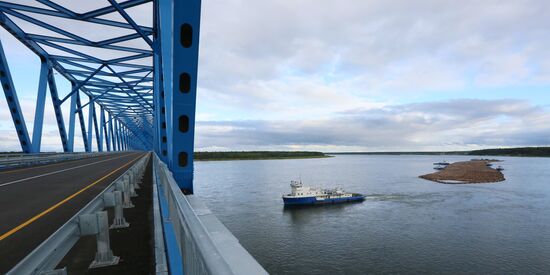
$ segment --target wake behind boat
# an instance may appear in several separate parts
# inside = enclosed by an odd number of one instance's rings
[[[356,193],[348,193],[340,188],[330,189],[325,189],[303,186],[302,181],[291,181],[291,193],[282,196],[285,205],[302,205],[325,204],[341,203],[345,202],[362,201],[366,198],[364,195]]]

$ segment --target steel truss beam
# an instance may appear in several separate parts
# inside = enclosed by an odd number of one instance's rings
[[[3,47],[0,41],[0,80],[10,112],[13,122],[15,126],[20,143],[23,152],[28,153],[32,152],[31,143],[27,129],[22,111],[20,106],[18,98],[9,68]]]
[[[72,145],[70,148],[68,144],[69,142],[67,136],[65,125],[63,118],[63,115],[61,109],[61,105],[58,94],[53,69],[49,66],[48,73],[48,84],[50,91],[52,101],[52,105],[53,105],[59,132],[64,152],[68,152],[72,151]]]
[[[76,121],[78,116],[84,149],[88,152],[95,150],[154,150],[169,166],[180,187],[187,193],[193,193],[193,154],[201,0],[108,0],[96,8],[83,13],[76,12],[71,8],[72,2],[62,4],[49,0],[36,0],[38,4],[11,3],[0,0],[0,25],[41,58],[41,62],[32,140],[29,136],[5,56],[0,43],[0,78],[18,135],[22,150],[26,152],[40,152],[41,148],[46,94],[49,88],[63,150],[68,153],[74,151]],[[152,2],[152,26],[140,25],[127,9]],[[55,72],[71,83],[69,91],[57,91]],[[65,28],[67,19],[86,27],[79,33]],[[69,108],[68,126],[64,121],[62,108]],[[101,28],[119,28],[118,36]],[[89,116],[85,120],[83,111],[86,107]],[[116,15],[122,20],[112,20]],[[94,130],[96,146],[93,146]],[[88,36],[93,31],[95,36]]]
[[[40,152],[44,114],[46,96],[47,88],[47,79],[49,68],[47,63],[44,59],[41,62],[41,68],[39,82],[38,93],[37,97],[35,114],[33,134],[32,145],[32,152],[36,153]]]
[[[153,34],[153,26],[139,26],[125,9],[148,3],[153,1],[133,0],[121,2],[110,1],[111,6],[98,8],[80,15],[68,8],[48,0],[38,0],[47,7],[31,4],[17,4],[0,1],[0,24],[20,41],[44,60],[47,64],[73,83],[73,88],[62,99],[56,98],[54,105],[64,151],[74,151],[74,111],[81,119],[82,108],[87,106],[92,102],[99,107],[105,106],[106,111],[117,113],[127,107],[119,103],[125,102],[134,104],[132,111],[139,116],[139,120],[153,121],[153,97],[147,95],[147,91],[152,91],[152,78],[141,74],[152,74],[154,64],[146,65],[135,61],[154,56],[152,48],[142,48],[115,44],[141,37],[147,43],[148,37]],[[115,37],[108,37],[94,41],[78,33],[73,33],[54,23],[56,18],[73,20],[91,25],[115,27],[135,32]],[[63,133],[65,127],[60,109],[63,103],[80,90],[91,99],[79,108],[75,101],[70,103],[71,113],[69,117],[69,136]],[[26,129],[21,128],[22,135],[20,143],[28,144],[28,151],[39,151],[40,147],[42,123],[35,124],[33,134],[34,145],[30,140],[25,138]],[[92,112],[92,119],[88,118],[88,125],[81,123],[81,128],[89,130],[83,138],[86,151],[92,150],[91,133],[95,127],[90,125],[90,121],[94,121]],[[84,52],[74,46],[108,50],[114,51],[111,57],[99,57]],[[97,17],[118,12],[127,22],[121,22]],[[41,109],[44,89],[39,88],[36,121],[40,122]],[[56,35],[29,32],[28,25],[34,25],[48,30]],[[131,128],[126,130],[152,132],[152,129]],[[115,98],[109,95],[121,92],[125,99]],[[13,18],[27,22],[27,26],[19,25]],[[56,89],[51,89],[52,98],[58,97]],[[34,14],[50,18],[53,20],[42,20]],[[129,118],[121,115],[116,119],[125,120]],[[50,53],[50,49],[55,49],[56,53]],[[48,77],[48,85],[53,80]],[[97,96],[98,90],[102,95]],[[123,68],[134,68],[129,70]]]
[[[169,167],[180,187],[186,193],[193,193],[193,159],[197,77],[201,1],[197,0],[191,1],[178,1],[160,0],[159,13],[161,25],[161,42],[164,82],[164,93],[167,136],[167,158]],[[162,35],[172,33],[173,35]]]

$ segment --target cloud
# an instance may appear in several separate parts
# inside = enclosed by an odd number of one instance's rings
[[[224,0],[205,2],[203,13],[201,59],[205,78],[222,80],[236,76],[241,78],[266,79],[273,78],[289,67],[308,73],[323,71],[325,65],[339,59],[339,69],[352,73],[375,73],[390,70],[395,66],[404,66],[408,63],[413,67],[421,68],[425,59],[437,59],[444,67],[455,68],[459,74],[464,67],[478,66],[486,69],[489,75],[503,73],[490,65],[498,63],[498,57],[508,57],[502,63],[509,63],[540,62],[530,58],[522,59],[523,54],[528,57],[533,53],[541,54],[549,40],[540,35],[549,32],[544,27],[550,20],[543,15],[550,10],[550,3],[532,0],[528,1],[465,1],[437,1],[429,0],[392,2],[377,0],[352,0],[343,5],[340,1],[328,0],[321,4],[317,1],[304,0],[287,2],[273,1],[253,1]],[[222,16],[227,14],[238,14],[238,16]],[[210,81],[204,85],[214,85]]]
[[[518,91],[507,93],[506,97],[531,100],[538,100],[529,93],[528,87],[537,86],[547,87],[550,83],[550,53],[546,50],[550,44],[549,16],[550,2],[532,0],[520,1],[443,1],[427,0],[407,1],[351,0],[343,4],[337,0],[317,1],[308,0],[288,1],[259,1],[222,0],[203,2],[199,78],[199,110],[215,120],[248,119],[254,120],[291,119],[298,115],[309,120],[344,110],[383,104],[395,104],[456,97],[468,97],[499,98],[500,89],[516,87]],[[484,90],[483,94],[474,95],[479,90]]]
[[[199,149],[280,148],[284,149],[307,148],[327,150],[389,150],[393,149],[468,148],[483,146],[546,144],[547,127],[543,123],[548,117],[544,104],[549,104],[550,100],[540,95],[550,88],[550,33],[550,2],[537,0],[485,1],[419,0],[411,1],[349,0],[345,2],[334,0],[315,1],[311,0],[275,1],[216,0],[203,2],[201,29],[199,74],[197,145]],[[11,39],[5,39],[7,32],[0,32],[14,74],[24,75],[30,53]],[[86,28],[85,37],[96,41],[120,33],[100,30],[88,23],[76,23],[66,27],[73,32]],[[140,24],[150,24],[150,5],[134,7],[130,13],[139,18]],[[83,12],[105,4],[60,0],[62,4]],[[29,87],[20,92],[34,98],[35,87]],[[116,51],[98,53],[106,59],[116,56]],[[63,27],[63,19],[53,19],[47,22]],[[121,21],[121,17],[114,13],[103,17]],[[10,124],[0,111],[1,126]],[[32,101],[24,106],[25,111],[33,109]],[[532,92],[531,87],[541,88],[536,94]],[[37,27],[25,25],[30,31]],[[60,89],[63,96],[68,89]]]
[[[275,148],[283,150],[298,148],[314,148],[325,151],[336,150],[367,150],[371,151],[398,150],[451,150],[509,145],[550,145],[550,127],[545,123],[550,117],[550,112],[542,107],[536,106],[524,101],[507,99],[503,100],[488,100],[463,99],[457,100],[386,106],[381,108],[359,109],[342,112],[337,116],[329,119],[266,121],[262,120],[218,121],[202,121],[197,123],[197,150],[219,149],[260,150],[268,148]]]

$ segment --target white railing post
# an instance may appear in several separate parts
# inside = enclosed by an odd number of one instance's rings
[[[122,192],[118,191],[113,191],[114,197],[114,215],[113,224],[109,227],[112,229],[125,228],[129,227],[130,224],[126,221],[123,215],[123,205]]]
[[[123,177],[121,181],[122,186],[123,198],[123,208],[133,208],[134,206],[132,202],[131,201],[131,197],[130,184],[127,178],[128,177]]]
[[[128,174],[132,171],[141,171],[137,168],[143,168],[149,158],[146,157],[133,164],[130,171],[127,171],[102,191],[64,224],[54,233],[45,240],[7,273],[8,275],[31,274],[36,274],[61,275],[66,274],[66,270],[62,269],[55,269],[61,261],[82,236],[91,235],[96,235],[97,241],[97,251],[94,262],[93,261],[89,268],[118,264],[119,258],[113,255],[110,247],[109,232],[109,225],[107,212],[103,210],[109,207],[115,207],[114,212],[115,215],[113,223],[113,227],[128,224],[124,218],[122,208],[134,207],[129,198],[129,180],[127,176],[125,181],[123,176]],[[69,156],[78,156],[78,154],[66,154],[62,157]],[[0,163],[0,167],[4,164]]]
[[[82,236],[87,235],[96,235],[97,247],[97,251],[94,259],[88,268],[95,268],[109,266],[118,264],[120,257],[114,256],[110,246],[108,219],[108,215],[106,211],[100,211],[93,214],[84,214],[79,216],[79,221],[80,233]]]
[[[130,197],[136,197],[138,196],[135,190],[134,184],[131,180],[131,177],[127,174],[125,176],[124,174],[124,179],[128,184],[129,191]]]

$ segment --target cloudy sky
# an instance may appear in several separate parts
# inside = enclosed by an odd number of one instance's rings
[[[423,0],[322,0],[256,0],[203,0],[197,117],[196,150],[311,150],[334,151],[459,150],[492,147],[550,145],[550,1],[531,0],[485,1]],[[0,37],[5,49],[28,125],[31,130],[39,69],[39,60],[2,29]],[[4,97],[0,97],[0,150],[15,150],[19,149]],[[44,150],[61,150],[50,102],[46,103],[50,117],[46,119]],[[59,79],[60,90],[69,87]],[[148,9],[144,6],[140,11],[146,14]]]

